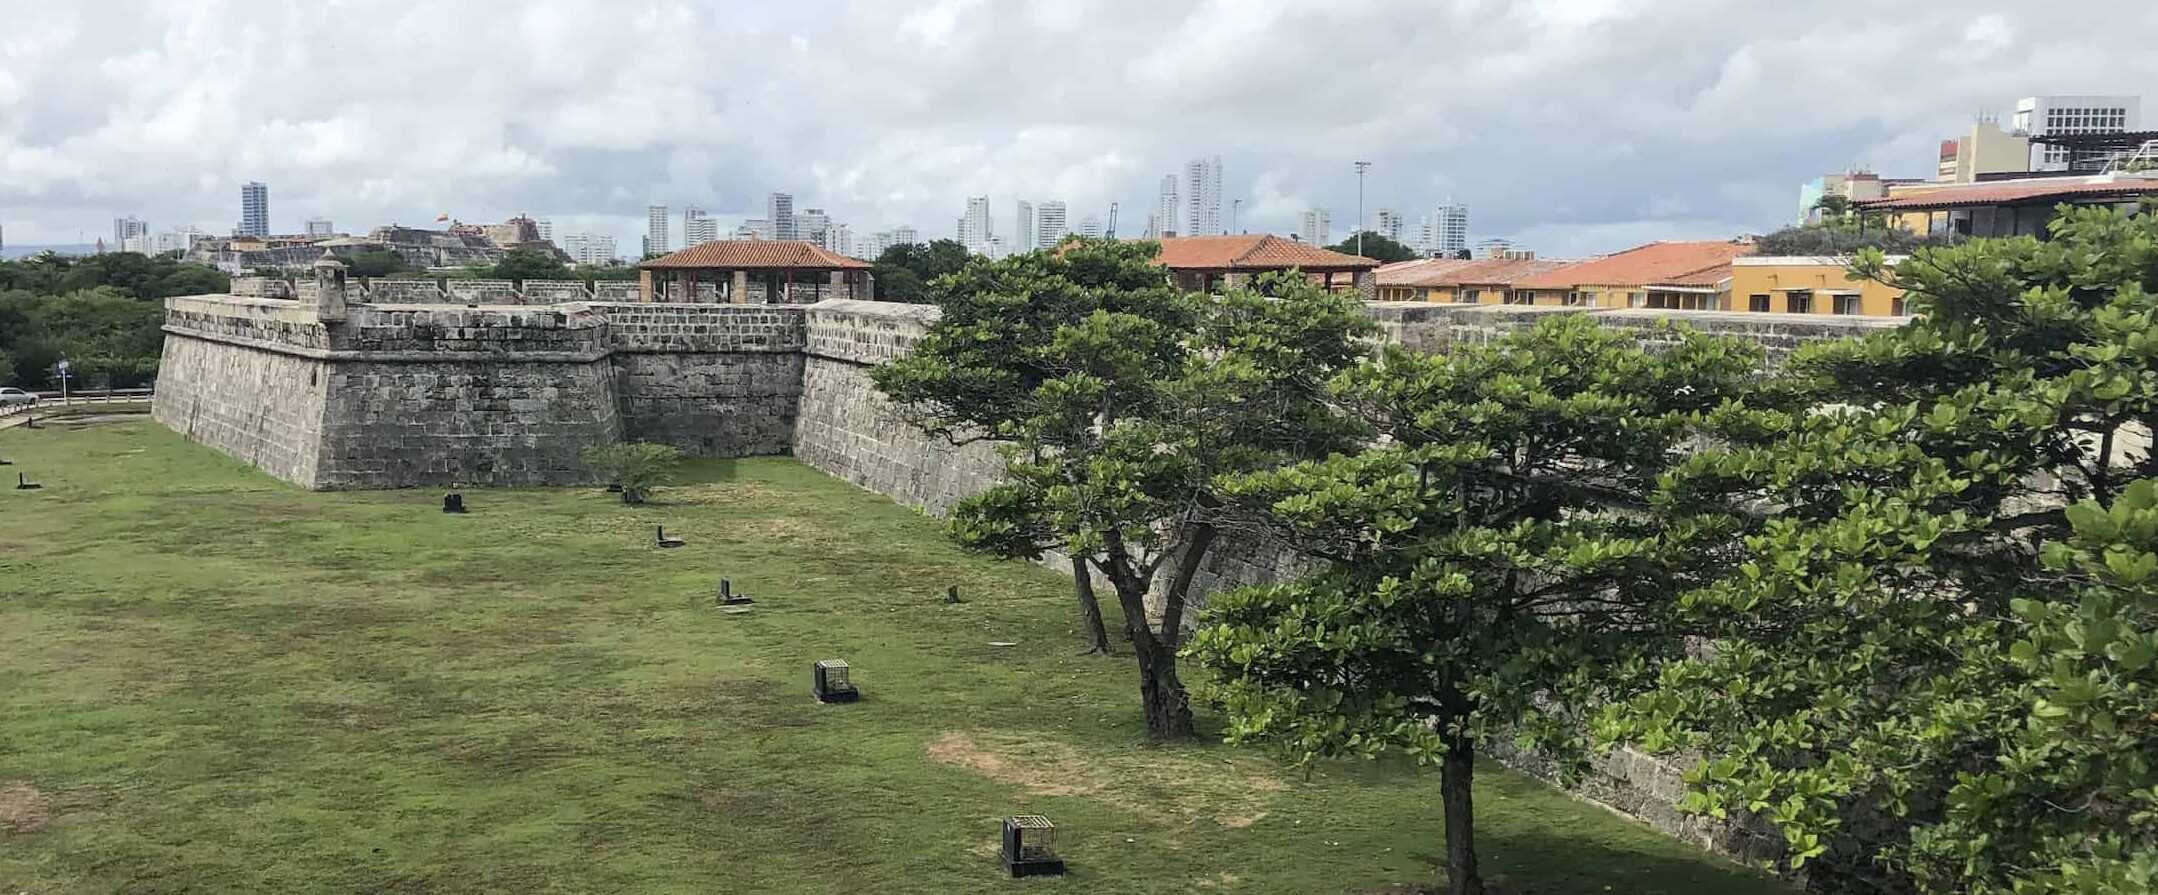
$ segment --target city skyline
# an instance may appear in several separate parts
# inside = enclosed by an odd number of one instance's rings
[[[2158,65],[2137,38],[2158,28],[2158,9],[2036,11],[2004,2],[1882,10],[1850,0],[1717,16],[1669,15],[1682,4],[1526,3],[1503,8],[1380,1],[1351,8],[1115,3],[1082,16],[1030,4],[711,9],[671,6],[632,16],[595,2],[474,3],[426,10],[433,27],[394,36],[347,28],[331,10],[234,1],[197,9],[95,0],[12,10],[10,28],[24,38],[0,48],[0,212],[11,245],[88,242],[122,214],[222,235],[235,225],[234,185],[254,179],[277,186],[268,229],[296,233],[311,214],[360,230],[376,224],[502,220],[524,209],[545,209],[562,232],[606,233],[636,250],[647,203],[708,208],[724,235],[761,213],[777,183],[865,235],[908,225],[942,238],[966,196],[989,196],[1005,217],[1019,198],[1059,196],[1075,221],[1123,205],[1122,233],[1191,229],[1182,174],[1193,157],[1223,156],[1222,227],[1291,234],[1303,209],[1331,208],[1337,232],[1355,213],[1353,159],[1372,159],[1366,208],[1399,207],[1408,228],[1449,197],[1477,209],[1474,238],[1499,234],[1559,255],[1607,252],[1659,238],[1709,238],[1769,230],[1787,221],[1792,183],[1859,164],[1889,176],[1926,176],[1933,147],[1984,111],[2007,121],[2018,97],[2055,94],[2158,95]],[[1104,71],[1047,71],[1016,84],[986,83],[975,71],[1075,45],[1093,46],[1114,63]],[[766,36],[693,73],[637,48],[742,33]],[[332,66],[296,69],[279,47],[410,60],[409,77],[382,80]],[[1844,20],[1865,22],[1866,58],[1826,71],[1797,62],[1852,39]],[[1441,58],[1448,67],[1370,66],[1315,79],[1338,58]],[[1910,80],[1910,66],[1950,58],[1963,61],[1958,78]],[[474,49],[461,36],[507,27],[517,39]],[[1173,223],[1160,211],[1163,174],[1179,179]],[[565,60],[543,75],[501,62],[531,57]],[[251,25],[211,39],[187,36],[235,19]],[[849,58],[847,74],[802,60]],[[1451,37],[1468,29],[1487,37],[1465,48]],[[473,67],[508,73],[465,84]],[[1586,155],[1572,134],[1597,134]],[[385,15],[419,14],[393,1]]]

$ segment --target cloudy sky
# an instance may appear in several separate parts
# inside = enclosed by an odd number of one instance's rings
[[[1473,238],[1507,236],[1553,256],[1611,251],[1649,240],[1767,231],[1793,215],[1800,181],[1857,164],[1904,177],[1930,174],[1937,141],[2031,93],[2145,94],[2146,127],[2158,122],[2158,3],[1601,0],[994,0],[749,2],[270,0],[0,0],[0,223],[10,246],[107,236],[117,214],[226,232],[236,222],[241,181],[270,183],[273,230],[291,232],[318,214],[351,231],[389,222],[429,226],[437,214],[488,222],[521,212],[554,219],[560,232],[609,232],[634,253],[647,204],[698,205],[729,221],[761,215],[765,192],[782,189],[864,232],[904,224],[948,236],[967,196],[989,195],[1002,230],[1017,199],[1066,199],[1074,221],[1121,201],[1120,231],[1141,231],[1160,178],[1196,155],[1222,155],[1244,229],[1290,232],[1304,207],[1330,208],[1338,235],[1356,218],[1355,159],[1371,159],[1366,208],[1401,207],[1413,220],[1450,196],[1471,207]]]

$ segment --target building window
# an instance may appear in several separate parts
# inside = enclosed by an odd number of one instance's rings
[[[1808,291],[1799,291],[1795,290],[1787,293],[1786,300],[1786,312],[1800,314],[1811,313],[1812,293]]]
[[[1458,300],[1462,303],[1479,303],[1481,299],[1481,289],[1465,289],[1460,292]]]
[[[1905,297],[1897,296],[1891,299],[1891,312],[1892,316],[1901,317],[1908,315]]]
[[[1749,311],[1756,312],[1769,312],[1771,308],[1771,296],[1767,294],[1754,294],[1749,297]]]
[[[1833,313],[1839,315],[1856,315],[1861,313],[1861,305],[1860,296],[1856,295],[1840,294],[1832,297]]]

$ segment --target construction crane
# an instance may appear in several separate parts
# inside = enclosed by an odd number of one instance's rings
[[[1104,234],[1105,238],[1112,241],[1116,239],[1116,232],[1118,213],[1118,203],[1113,200],[1110,204],[1107,222]]]

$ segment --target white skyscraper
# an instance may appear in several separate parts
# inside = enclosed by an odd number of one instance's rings
[[[1036,212],[1037,223],[1035,244],[1039,248],[1052,248],[1068,234],[1067,211],[1065,202],[1052,200],[1039,203]]]
[[[739,239],[774,239],[772,222],[763,218],[752,218],[743,220],[733,235]]]
[[[827,231],[830,225],[830,218],[821,208],[808,208],[794,215],[794,223],[798,239],[808,241],[825,248],[832,249]]]
[[[1215,156],[1190,160],[1185,169],[1186,236],[1222,235],[1226,233],[1222,211],[1224,171],[1221,156]]]
[[[1083,237],[1089,239],[1098,239],[1102,238],[1104,231],[1102,220],[1097,216],[1090,214],[1083,218],[1078,225],[1078,233]]]
[[[269,235],[269,210],[268,189],[266,183],[251,181],[244,184],[241,191],[242,212],[239,235],[262,237]]]
[[[1157,206],[1153,214],[1153,238],[1170,237],[1182,235],[1179,229],[1179,207],[1177,178],[1173,173],[1162,177],[1160,185]]]
[[[892,245],[912,245],[920,243],[917,230],[911,226],[902,226],[894,228],[891,232]]]
[[[1024,253],[1032,251],[1039,247],[1035,242],[1037,235],[1035,228],[1035,212],[1033,204],[1021,199],[1016,205],[1013,238],[1011,247],[1014,252]]]
[[[184,253],[192,249],[196,241],[207,238],[207,234],[193,226],[183,226],[167,232],[155,234],[151,241],[151,251],[159,254],[176,251]]]
[[[142,251],[138,249],[128,249],[127,244],[130,237],[145,237],[148,233],[147,223],[131,215],[114,219],[111,249],[117,251]]]
[[[773,239],[793,240],[802,238],[797,228],[793,207],[793,198],[791,194],[774,191],[768,195],[766,219],[770,222]]]
[[[1430,241],[1425,251],[1437,257],[1451,257],[1468,248],[1468,208],[1464,205],[1454,204],[1451,200],[1446,204],[1439,205],[1435,208],[1430,220]]]
[[[991,243],[994,232],[988,196],[968,198],[965,213],[957,222],[957,239],[970,252],[983,255],[991,255],[996,246]]]
[[[650,205],[648,209],[648,229],[643,248],[645,254],[664,254],[669,252],[671,240],[669,214],[669,207],[665,205]]]
[[[1404,217],[1398,209],[1390,208],[1382,208],[1377,211],[1378,224],[1375,232],[1395,242],[1402,242],[1404,234]]]
[[[577,263],[585,265],[605,265],[616,261],[615,239],[609,235],[585,233],[565,236],[560,247]]]
[[[560,243],[556,242],[555,229],[551,219],[545,218],[535,219],[535,226],[541,240],[546,242],[553,243],[560,247]],[[312,220],[309,227],[312,227]]]
[[[826,248],[839,254],[851,257],[861,257],[855,254],[857,249],[856,239],[849,226],[843,223],[828,224]]]
[[[1297,235],[1301,241],[1307,244],[1323,246],[1332,243],[1330,213],[1324,209],[1308,209],[1301,214],[1300,224]]]
[[[2056,95],[2027,97],[2019,100],[2012,122],[2013,129],[2033,137],[2123,133],[2141,129],[2139,96]],[[2069,149],[2062,147],[2034,144],[2031,148],[2030,171],[2064,171],[2069,169]]]
[[[717,220],[711,217],[702,209],[696,206],[685,206],[683,213],[684,248],[718,240],[719,236],[719,225]]]

